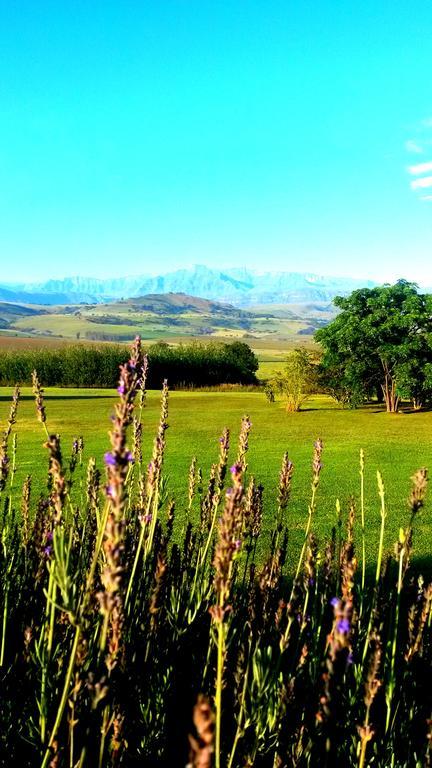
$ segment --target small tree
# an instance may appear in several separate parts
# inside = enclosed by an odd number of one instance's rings
[[[316,379],[315,371],[316,370],[311,353],[304,349],[296,349],[286,357],[286,364],[283,371],[275,373],[269,382],[269,386],[274,394],[280,395],[285,401],[286,410],[289,412],[296,412],[300,410],[301,406],[307,399],[311,393]]]

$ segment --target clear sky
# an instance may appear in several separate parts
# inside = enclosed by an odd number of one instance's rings
[[[400,276],[432,285],[432,2],[426,0],[98,0],[2,0],[0,22],[0,282],[80,274],[100,277],[166,271],[200,262],[212,267],[247,266],[257,269],[281,269],[391,280]]]

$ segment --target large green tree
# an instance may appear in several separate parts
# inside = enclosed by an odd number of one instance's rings
[[[341,311],[330,324],[316,333],[315,337],[324,351],[321,367],[331,389],[355,403],[374,394],[385,401],[387,411],[396,412],[401,396],[411,398],[417,408],[432,394],[432,296],[419,293],[416,285],[401,279],[396,284],[373,288],[356,290],[347,297],[336,297],[334,303]]]

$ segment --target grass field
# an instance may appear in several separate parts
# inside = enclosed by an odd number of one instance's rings
[[[178,521],[182,520],[181,500],[186,499],[188,467],[192,456],[196,455],[204,473],[204,483],[212,461],[217,459],[219,435],[226,424],[231,430],[233,460],[241,416],[248,412],[253,424],[250,440],[249,469],[265,487],[265,530],[271,532],[280,464],[285,449],[296,466],[289,515],[292,546],[296,551],[300,543],[307,513],[311,474],[310,465],[314,440],[320,436],[324,443],[323,469],[314,529],[322,540],[336,523],[335,500],[339,497],[345,517],[350,495],[359,496],[359,450],[363,447],[366,457],[366,521],[369,564],[373,564],[379,528],[379,501],[376,489],[376,470],[383,472],[388,509],[386,546],[391,547],[407,517],[406,499],[410,486],[410,477],[418,467],[431,465],[432,412],[387,414],[374,405],[351,412],[340,409],[326,396],[313,396],[298,414],[286,414],[281,403],[268,404],[261,392],[173,392],[170,396],[169,424],[165,470],[172,495],[176,498]],[[49,431],[61,434],[64,459],[68,460],[73,438],[82,435],[85,442],[84,460],[93,454],[102,467],[102,457],[108,446],[109,417],[117,394],[101,390],[46,390],[47,422]],[[34,493],[45,481],[47,461],[42,427],[36,420],[31,390],[23,388],[16,427],[18,443],[16,493],[28,471],[34,475]],[[144,458],[148,461],[159,414],[159,393],[151,391],[144,415]],[[429,558],[432,525],[427,510],[419,521],[415,538],[415,557]],[[11,389],[0,388],[0,419],[3,427],[7,419]]]

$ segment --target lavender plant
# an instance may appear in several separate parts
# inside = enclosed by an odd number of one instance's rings
[[[265,492],[256,477],[247,477],[247,455],[251,422],[244,416],[230,473],[230,436],[226,429],[220,438],[218,454],[205,483],[195,457],[184,483],[188,491],[185,509],[170,494],[163,470],[168,422],[168,387],[162,387],[161,414],[150,464],[144,468],[141,449],[147,366],[137,339],[128,362],[122,366],[103,473],[97,458],[87,456],[83,438],[75,438],[69,460],[63,458],[59,436],[50,434],[41,384],[34,374],[35,412],[44,429],[47,452],[47,489],[39,498],[32,491],[31,474],[19,490],[12,481],[15,451],[11,457],[18,393],[16,389],[0,448],[1,509],[0,564],[0,762],[5,765],[81,768],[120,766],[212,768],[346,766],[407,768],[431,765],[432,681],[432,583],[416,570],[414,555],[416,522],[425,507],[428,476],[423,468],[414,475],[404,522],[393,554],[385,551],[386,492],[380,474],[377,488],[381,523],[374,574],[367,574],[365,552],[365,456],[361,453],[359,499],[337,504],[339,524],[326,542],[317,541],[314,527],[322,465],[323,442],[316,440],[313,451],[310,499],[305,499],[306,524],[300,552],[293,551],[288,537],[290,494],[296,477],[287,454],[283,457],[274,512],[264,507]],[[262,532],[263,515],[273,514],[273,534],[268,542]],[[357,507],[361,534],[358,559],[355,538]]]

